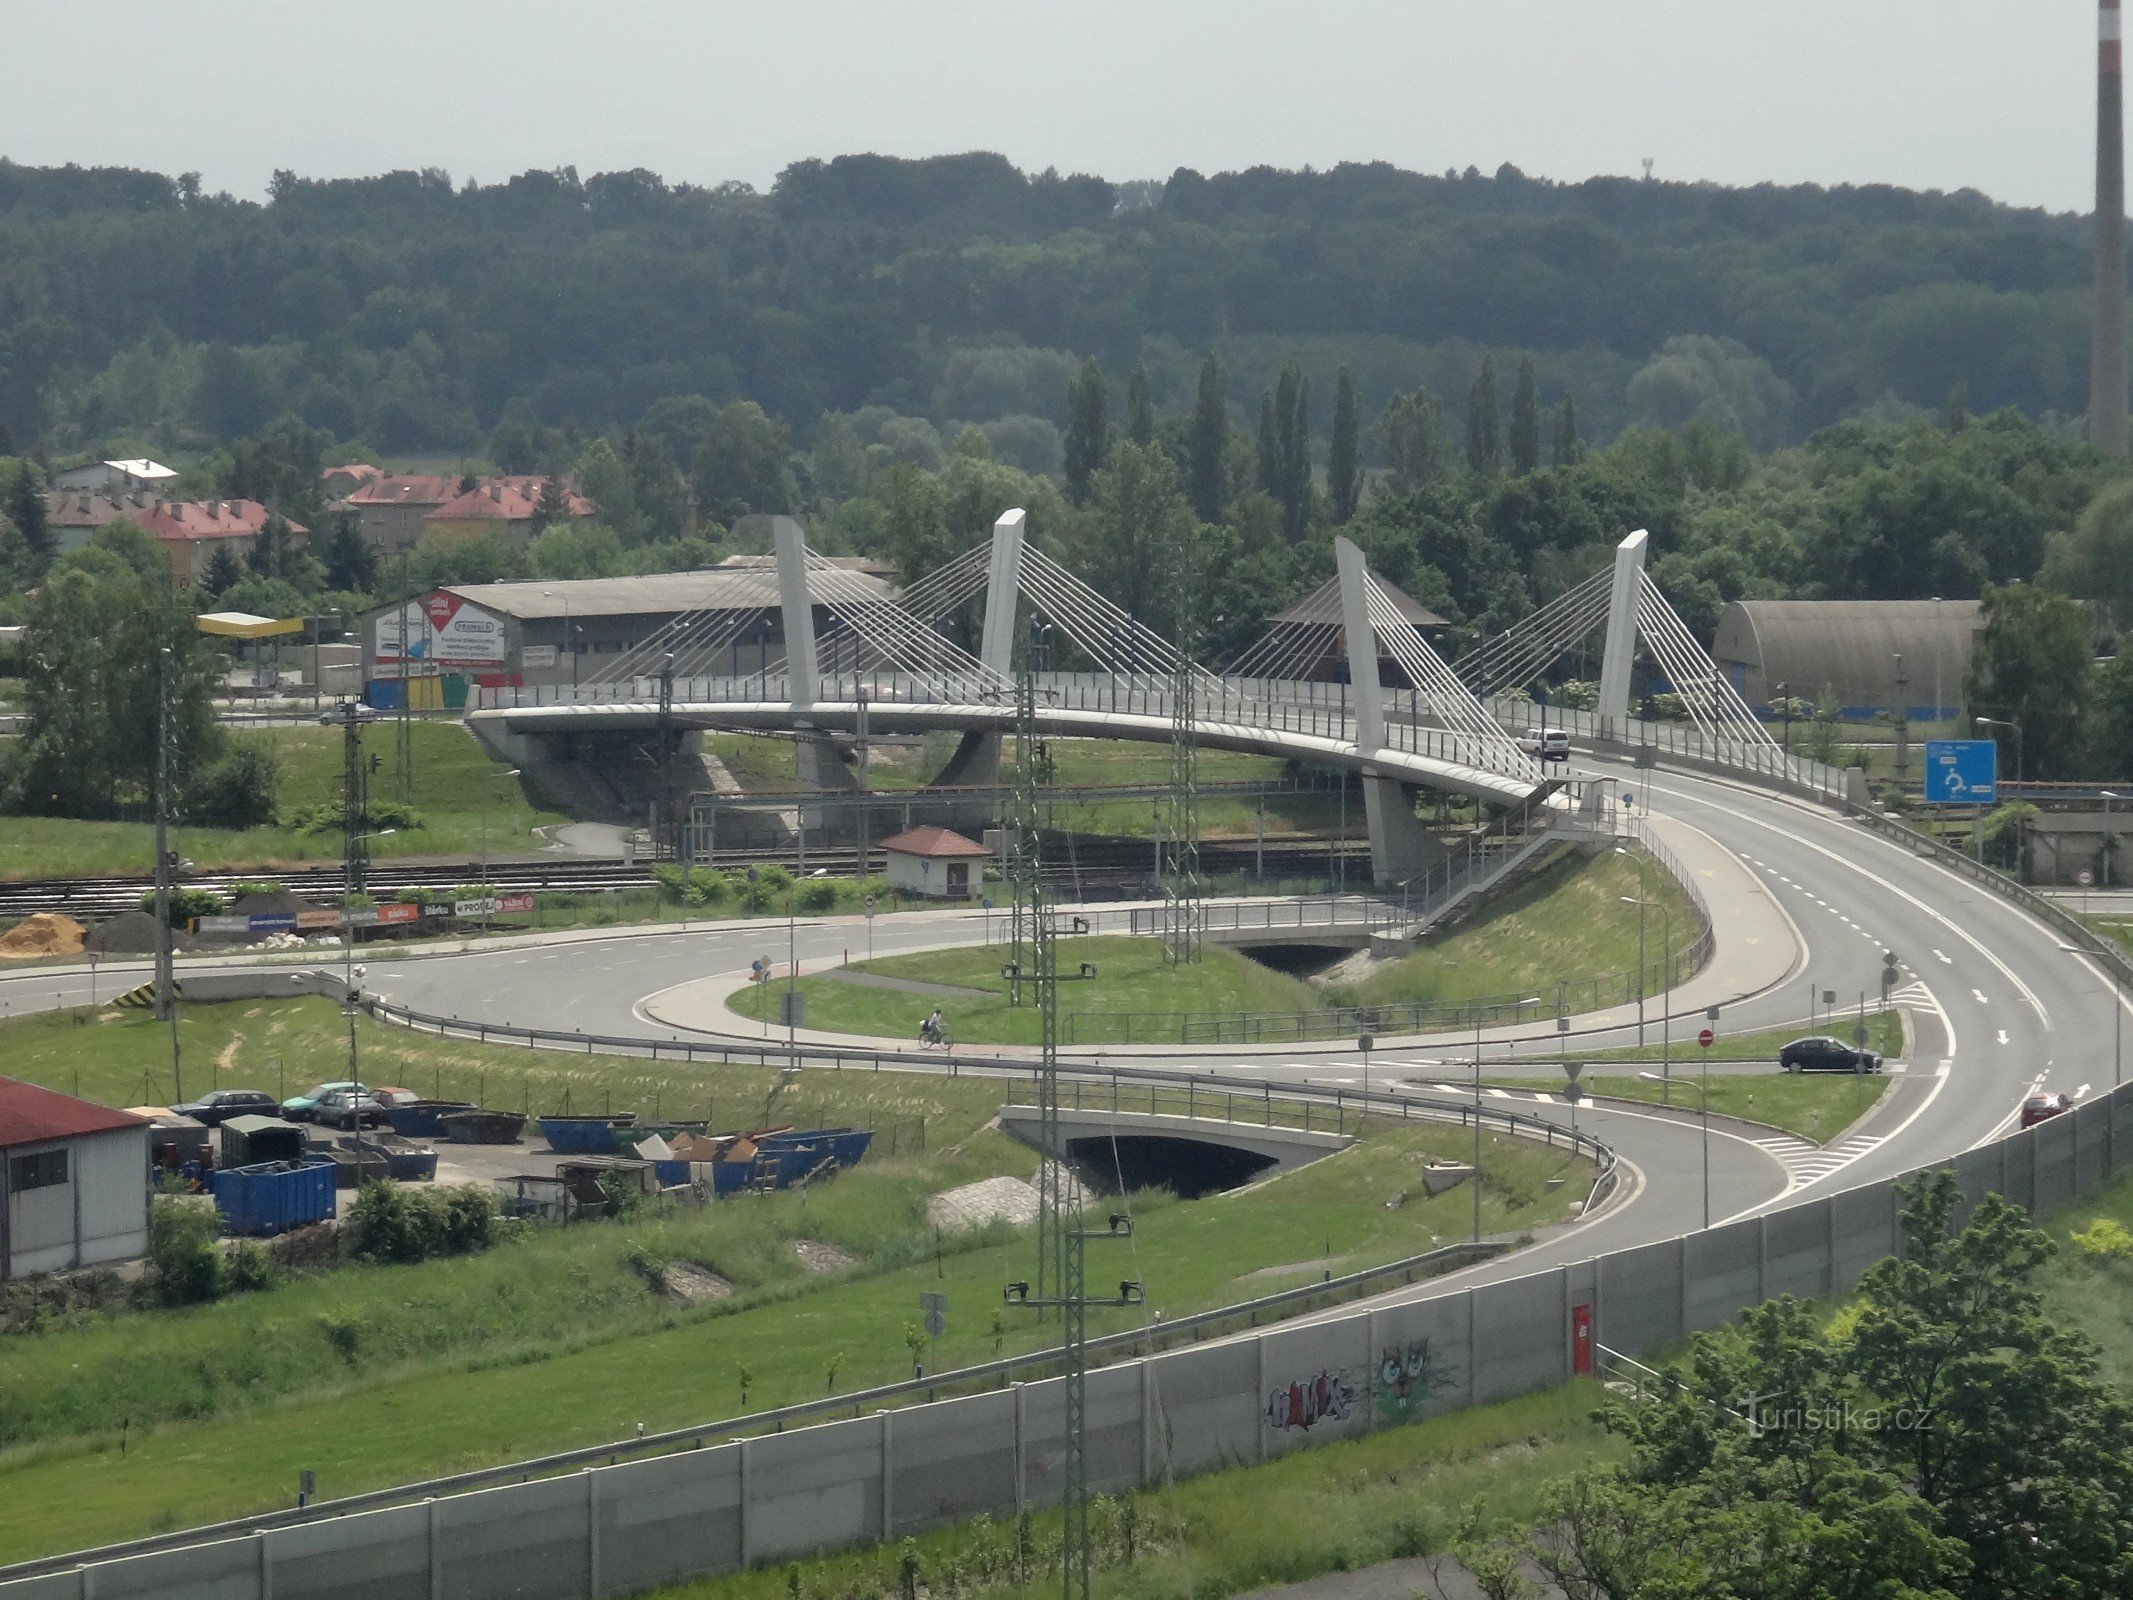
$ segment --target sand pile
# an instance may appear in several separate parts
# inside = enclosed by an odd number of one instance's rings
[[[84,947],[86,930],[80,922],[61,914],[39,913],[26,918],[0,937],[0,959],[21,959],[81,953]]]

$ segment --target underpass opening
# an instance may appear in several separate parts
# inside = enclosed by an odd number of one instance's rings
[[[1204,1140],[1157,1134],[1119,1134],[1070,1138],[1067,1142],[1069,1159],[1086,1186],[1098,1193],[1108,1195],[1161,1187],[1188,1201],[1241,1187],[1277,1165],[1275,1156]]]
[[[1238,954],[1256,963],[1290,976],[1311,979],[1321,976],[1355,953],[1355,941],[1341,943],[1314,943],[1301,941],[1263,944],[1240,943],[1234,946]]]

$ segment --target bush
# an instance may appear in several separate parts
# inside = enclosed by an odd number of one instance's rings
[[[798,908],[802,913],[816,914],[825,913],[835,909],[839,899],[839,885],[830,881],[810,881],[798,890]]]
[[[282,775],[280,760],[272,747],[260,739],[241,739],[203,774],[190,803],[193,819],[210,826],[238,829],[272,825],[276,819],[276,802]]]
[[[479,1186],[465,1185],[415,1192],[387,1180],[366,1181],[348,1216],[354,1240],[352,1253],[359,1259],[379,1263],[410,1264],[444,1255],[469,1253],[489,1247],[497,1237],[497,1208],[493,1196]]]
[[[690,871],[685,893],[686,903],[694,907],[706,907],[718,904],[726,898],[729,884],[723,874],[701,868]]]
[[[222,895],[214,891],[196,888],[172,886],[169,896],[169,921],[173,927],[182,928],[195,918],[221,914],[228,904]],[[139,903],[142,911],[153,913],[155,900],[153,890],[143,894]]]
[[[357,819],[362,831],[373,831],[386,828],[402,831],[419,830],[425,825],[421,813],[412,806],[391,800],[371,799]],[[326,833],[341,832],[344,824],[344,812],[341,803],[330,801],[298,808],[283,818],[284,825],[302,832]]]
[[[227,1264],[227,1284],[231,1292],[250,1292],[272,1288],[279,1280],[280,1274],[265,1247],[258,1240],[241,1241]]]
[[[195,1304],[217,1299],[223,1290],[223,1259],[217,1240],[220,1220],[214,1208],[190,1197],[159,1196],[152,1200],[147,1282],[155,1297],[167,1305]]]
[[[759,915],[767,912],[782,899],[781,892],[770,885],[765,876],[751,880],[743,879],[733,884],[735,896],[741,909],[751,915]]]
[[[654,866],[653,873],[660,900],[679,904],[685,900],[687,889],[687,875],[681,866],[669,863],[659,863]]]
[[[2112,1218],[2096,1218],[2089,1226],[2070,1235],[2070,1241],[2081,1258],[2093,1262],[2109,1262],[2133,1257],[2133,1233]]]
[[[280,879],[255,880],[241,879],[232,882],[228,887],[227,893],[232,900],[255,894],[278,894],[284,891],[285,885]]]

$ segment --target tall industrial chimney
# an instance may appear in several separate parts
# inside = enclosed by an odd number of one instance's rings
[[[2124,457],[2128,450],[2128,388],[2126,331],[2125,203],[2120,0],[2099,0],[2096,184],[2089,433],[2092,443],[2107,456]]]

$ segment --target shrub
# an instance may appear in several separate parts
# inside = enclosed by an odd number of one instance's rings
[[[279,1273],[265,1247],[258,1240],[241,1241],[227,1264],[227,1284],[231,1292],[250,1292],[272,1288],[279,1280]]]
[[[285,886],[281,880],[275,879],[254,880],[242,879],[234,881],[228,886],[227,893],[232,900],[255,894],[277,894],[284,891]]]
[[[760,876],[752,881],[744,879],[733,885],[737,901],[742,910],[752,915],[762,914],[770,910],[781,898],[781,892],[770,885],[765,877]]]
[[[272,825],[276,819],[276,802],[282,775],[280,761],[273,748],[262,740],[245,739],[235,742],[230,750],[203,773],[190,804],[194,820],[212,826],[239,829]]]
[[[217,1242],[219,1220],[215,1210],[189,1197],[157,1196],[151,1204],[148,1285],[162,1303],[176,1306],[215,1300],[223,1290],[223,1258]]]
[[[798,906],[800,911],[811,914],[825,913],[835,909],[839,899],[839,885],[831,881],[820,880],[808,882],[798,890]]]
[[[416,1193],[389,1181],[373,1180],[365,1183],[349,1215],[355,1257],[372,1262],[410,1264],[443,1255],[469,1253],[488,1248],[497,1238],[497,1207],[493,1196],[477,1185],[464,1185]]]
[[[2133,1232],[2112,1218],[2096,1218],[2087,1228],[2071,1233],[2070,1240],[2080,1257],[2093,1262],[2109,1262],[2133,1257]]]
[[[410,805],[390,800],[371,799],[357,819],[364,832],[387,828],[399,831],[413,831],[424,827],[424,820],[420,812]],[[299,831],[323,833],[340,832],[344,825],[344,812],[341,803],[330,801],[298,808],[283,818],[284,824]]]
[[[652,868],[660,900],[679,904],[686,898],[689,876],[679,864],[659,863]]]
[[[224,911],[227,903],[222,895],[214,891],[197,888],[173,886],[169,893],[169,919],[172,926],[182,928],[195,918],[217,915]],[[143,894],[139,903],[143,911],[153,913],[155,900],[153,890]]]
[[[685,896],[687,904],[696,907],[705,907],[718,904],[726,898],[728,887],[726,878],[721,873],[699,868],[689,872]]]

